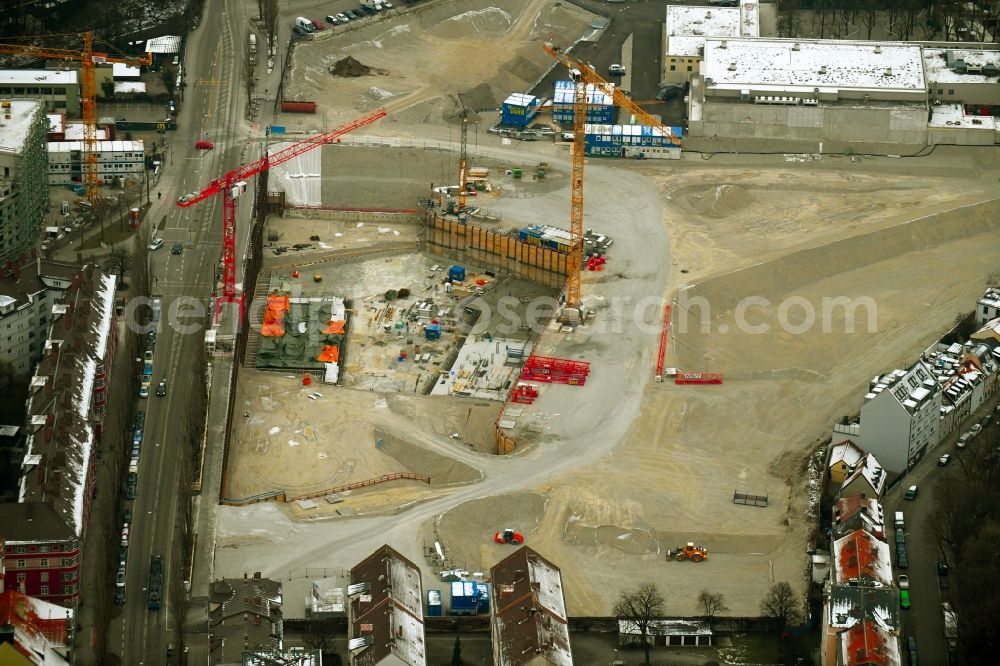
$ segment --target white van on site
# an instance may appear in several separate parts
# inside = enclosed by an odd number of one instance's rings
[[[295,19],[295,25],[303,30],[308,33],[312,33],[315,32],[315,27],[310,19],[305,18],[300,16]]]

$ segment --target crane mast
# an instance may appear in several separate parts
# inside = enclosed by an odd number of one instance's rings
[[[665,126],[642,109],[617,87],[608,82],[585,63],[571,56],[559,47],[547,41],[542,47],[548,54],[566,66],[574,83],[574,130],[572,156],[569,264],[566,291],[566,308],[578,308],[581,304],[580,274],[583,264],[584,169],[586,142],[585,136],[586,114],[588,105],[586,92],[588,84],[611,97],[616,105],[630,111],[641,124],[656,128],[679,146],[680,140],[670,127]]]
[[[243,314],[242,297],[236,296],[236,199],[246,191],[247,180],[253,176],[290,160],[317,147],[336,141],[343,135],[369,124],[387,115],[383,108],[334,129],[309,138],[282,149],[269,156],[265,154],[262,158],[248,165],[243,165],[212,181],[199,193],[190,199],[178,200],[177,205],[187,208],[211,196],[221,194],[223,198],[223,293],[215,302],[215,319],[218,323],[221,306],[228,303],[238,303],[241,307],[241,322]]]

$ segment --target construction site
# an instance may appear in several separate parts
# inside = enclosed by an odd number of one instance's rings
[[[386,118],[311,154],[312,167],[288,166],[287,173],[309,173],[313,195],[273,173],[268,189],[284,193],[286,206],[267,220],[264,259],[253,300],[260,323],[250,337],[237,391],[217,528],[216,570],[229,577],[251,566],[283,581],[290,600],[308,595],[307,569],[347,567],[386,542],[422,566],[424,581],[440,580],[444,571],[484,572],[509,553],[516,536],[560,566],[570,616],[608,616],[619,593],[647,580],[668,591],[667,615],[696,615],[699,590],[722,590],[733,616],[754,616],[772,581],[786,581],[801,590],[823,462],[815,453],[871,376],[925,348],[979,290],[1000,259],[996,163],[987,155],[942,148],[923,158],[724,154],[663,162],[584,159],[579,144],[518,142],[480,131],[473,142],[458,91],[498,99],[573,61],[541,43],[554,28],[568,43],[588,32],[589,14],[558,2],[500,3],[485,9],[460,1],[429,6],[298,46],[287,84],[294,94],[319,101],[330,126],[383,106]],[[877,313],[848,331],[841,313],[827,326],[782,328],[778,310],[792,296],[818,308],[825,297],[871,298]],[[330,87],[330,67],[348,55],[372,69]],[[502,63],[462,58],[474,40],[507,59]],[[741,301],[761,302],[754,330],[741,330]],[[315,117],[288,118],[305,134],[323,131]],[[596,252],[583,238],[611,238]],[[304,615],[290,602],[285,617]]]

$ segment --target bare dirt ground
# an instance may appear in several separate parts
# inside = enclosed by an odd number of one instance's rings
[[[570,4],[549,0],[491,0],[488,7],[475,0],[453,0],[370,23],[298,46],[286,96],[290,99],[315,99],[328,114],[327,121],[347,119],[361,112],[384,106],[393,112],[383,123],[436,123],[459,113],[458,92],[472,109],[497,107],[511,91],[528,91],[554,62],[541,48],[541,42],[550,35],[574,40],[592,19],[590,14]],[[329,72],[333,64],[348,56],[380,72],[358,77],[335,77]]]

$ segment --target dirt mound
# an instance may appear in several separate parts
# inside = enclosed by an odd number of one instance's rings
[[[337,61],[330,69],[331,75],[343,77],[359,77],[369,75],[374,71],[373,68],[366,66],[350,55]]]
[[[419,474],[426,474],[430,476],[432,485],[441,485],[455,483],[462,483],[479,480],[482,476],[479,471],[459,461],[447,457],[393,435],[381,429],[376,429],[374,435],[378,443],[378,449],[406,467],[409,471]]]
[[[482,571],[511,553],[512,547],[508,545],[494,544],[493,533],[510,527],[525,536],[525,543],[531,545],[546,504],[545,496],[530,492],[521,492],[486,497],[468,501],[452,508],[438,518],[437,533],[448,549],[454,562],[472,571]]]
[[[740,185],[726,184],[721,184],[703,188],[694,188],[681,195],[680,199],[697,214],[711,218],[724,218],[744,210],[755,202],[754,195],[748,190]]]

